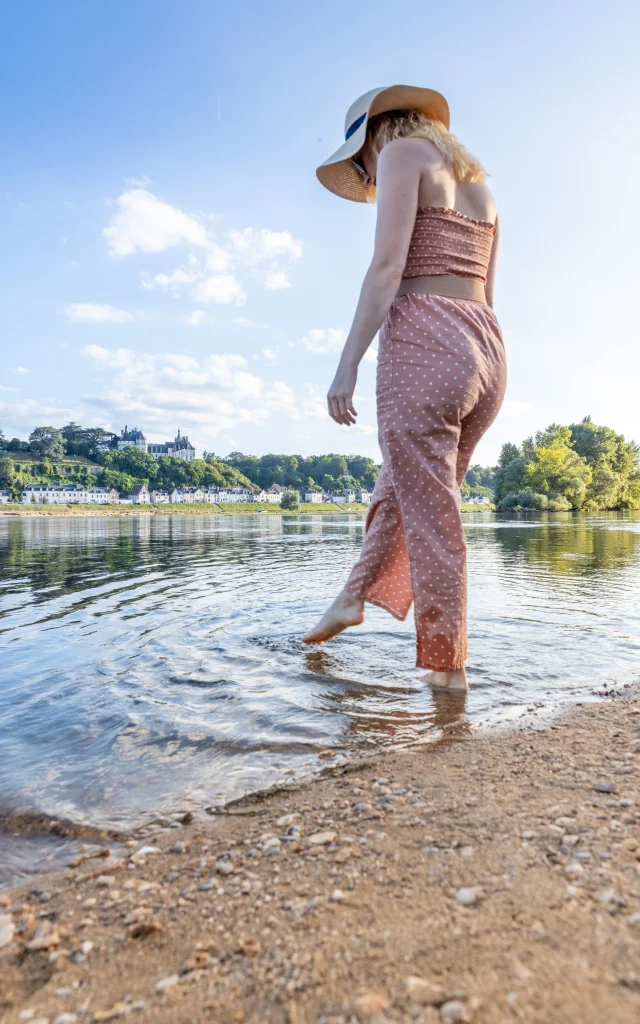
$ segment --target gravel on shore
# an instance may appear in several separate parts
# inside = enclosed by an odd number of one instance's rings
[[[452,741],[397,750],[353,771],[342,768],[315,783],[237,805],[232,813],[184,822],[160,821],[145,837],[51,875],[41,875],[0,896],[0,1009],[7,1024],[88,1024],[110,1020],[303,1024],[382,1024],[386,1022],[503,1024],[636,1023],[640,1018],[640,701],[581,704],[565,717],[512,732],[477,736],[459,732]]]

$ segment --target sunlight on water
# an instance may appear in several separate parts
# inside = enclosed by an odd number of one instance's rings
[[[413,622],[399,623],[378,609],[370,609],[365,624],[319,651],[308,651],[298,639],[341,586],[362,542],[364,521],[361,517],[199,516],[0,519],[0,648],[1,803],[90,823],[130,827],[155,813],[215,804],[281,781],[289,770],[316,767],[318,753],[330,748],[344,755],[431,735],[458,719],[471,723],[531,703],[586,698],[603,685],[636,681],[640,648],[640,515],[498,517],[479,513],[465,518],[469,554],[470,678],[474,685],[464,707],[436,703],[415,669]]]

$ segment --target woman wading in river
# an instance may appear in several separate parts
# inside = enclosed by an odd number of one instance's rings
[[[345,586],[315,628],[302,639],[308,644],[318,644],[363,621],[365,601],[381,607],[403,620],[414,602],[418,667],[430,669],[430,683],[452,689],[466,689],[466,549],[460,514],[460,488],[476,444],[496,417],[504,395],[506,372],[502,335],[492,307],[498,240],[497,210],[480,165],[449,131],[449,108],[443,96],[434,90],[396,86],[369,91],[350,107],[345,122],[345,144],[316,171],[321,183],[337,195],[355,201],[378,200],[374,256],[363,284],[354,320],[328,395],[329,415],[341,425],[356,423],[353,398],[360,361],[380,328],[377,381],[377,416],[383,463],[373,494],[362,552]]]

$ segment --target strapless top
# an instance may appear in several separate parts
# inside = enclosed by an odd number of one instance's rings
[[[418,209],[403,276],[407,278],[420,276],[445,274],[476,278],[486,281],[495,230],[495,225],[487,221],[472,219],[454,210],[437,207],[423,207]]]

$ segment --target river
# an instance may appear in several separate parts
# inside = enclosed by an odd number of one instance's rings
[[[351,515],[238,515],[0,518],[0,803],[82,823],[128,829],[158,815],[215,805],[322,767],[329,750],[340,758],[515,714],[531,706],[592,698],[595,693],[640,679],[640,513],[507,515],[476,513],[465,516],[469,566],[470,694],[461,702],[436,701],[415,668],[412,617],[402,624],[372,607],[364,624],[320,650],[308,650],[298,640],[343,583],[363,539],[364,518]]]

